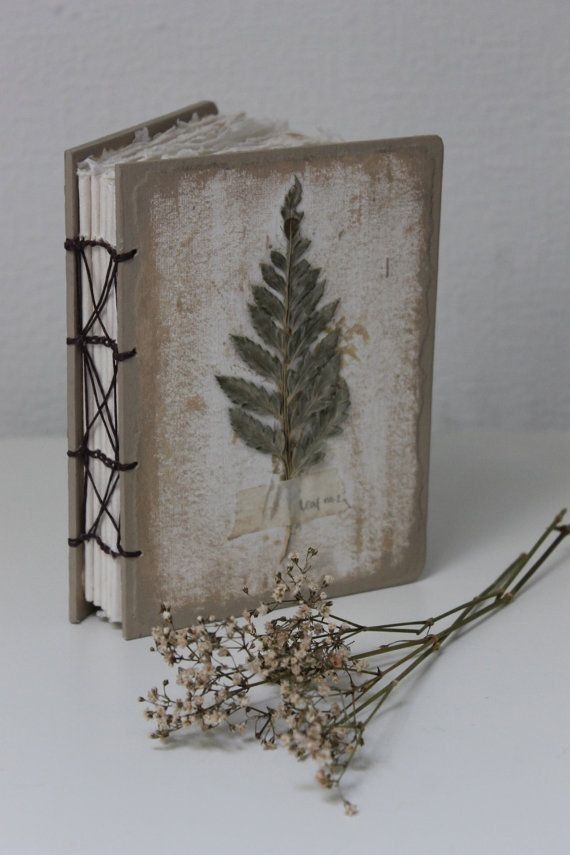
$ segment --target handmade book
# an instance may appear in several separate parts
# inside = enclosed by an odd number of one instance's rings
[[[266,595],[276,569],[309,546],[318,549],[319,567],[335,579],[330,592],[339,595],[412,581],[421,573],[425,556],[431,388],[443,147],[438,136],[344,142],[294,133],[285,122],[259,122],[242,114],[221,116],[212,102],[200,103],[66,152],[66,254],[67,260],[70,619],[77,623],[93,610],[120,624],[126,639],[147,635],[156,623],[161,603],[169,603],[178,624],[192,623],[200,616],[238,614]]]

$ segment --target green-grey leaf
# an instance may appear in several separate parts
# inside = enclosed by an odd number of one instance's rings
[[[283,345],[283,334],[281,330],[273,321],[266,312],[254,304],[249,304],[248,307],[253,326],[255,330],[264,343],[280,351]]]
[[[347,416],[350,403],[350,398],[347,384],[343,378],[339,378],[336,390],[330,406],[325,409],[320,411],[316,417],[319,424],[320,430],[325,438],[337,435],[342,432],[342,425]]]
[[[231,335],[231,338],[235,347],[237,352],[248,366],[262,377],[273,380],[279,380],[281,369],[281,364],[278,358],[273,355],[254,341],[244,336]]]
[[[292,310],[296,310],[300,302],[313,290],[317,283],[320,272],[320,268],[310,268],[299,277],[293,278],[291,284],[291,306]]]
[[[283,271],[285,270],[287,263],[285,256],[281,252],[277,251],[272,251],[270,254],[271,261],[277,268]]]
[[[342,425],[348,416],[350,404],[350,393],[345,379],[340,377],[338,381],[337,390],[333,402],[334,408],[334,412],[328,424],[328,429],[327,436],[332,436],[337,435],[342,432]]]
[[[243,379],[226,376],[217,376],[216,379],[223,391],[234,404],[259,414],[278,417],[280,412],[280,401],[278,395],[274,392],[269,391],[263,387]]]
[[[339,299],[327,304],[322,308],[311,315],[300,325],[290,339],[288,355],[291,361],[305,354],[311,345],[326,328],[333,318],[339,303]]]
[[[279,454],[281,450],[281,445],[276,430],[268,425],[263,423],[256,418],[248,414],[240,407],[232,407],[230,410],[230,421],[235,434],[245,442],[250,447],[260,452],[268,454]]]
[[[301,391],[308,382],[313,374],[319,372],[323,366],[333,359],[336,353],[341,331],[337,328],[326,334],[317,344],[312,351],[310,359],[306,360],[299,364],[298,370],[289,372],[293,376],[289,385],[289,394],[292,395]]]
[[[283,226],[283,232],[286,238],[289,243],[295,239],[299,232],[300,225],[304,215],[303,212],[296,211],[288,213],[288,209],[284,208],[281,208],[281,213],[284,221]]]
[[[325,444],[323,441],[319,447],[312,450],[306,455],[299,470],[294,470],[294,475],[302,474],[301,472],[315,465],[323,460],[325,456]]]
[[[282,295],[285,293],[286,283],[282,276],[279,275],[272,266],[261,262],[260,267],[263,280],[272,288],[280,294]]]
[[[290,399],[291,422],[293,429],[302,426],[304,420],[313,415],[327,409],[333,402],[337,393],[341,360],[340,353],[336,353],[332,358],[323,365],[321,369],[314,372],[309,376],[303,388]]]
[[[342,426],[348,415],[350,400],[348,387],[344,378],[339,378],[335,393],[329,406],[307,420],[293,453],[293,464],[296,471],[301,471],[306,465],[313,465],[316,455],[324,455],[324,446],[327,439],[342,433]]]
[[[303,259],[292,267],[291,273],[293,281],[301,279],[301,277],[312,269],[311,265],[309,263],[306,259]]]
[[[264,311],[275,321],[279,323],[283,323],[284,311],[284,304],[269,290],[265,286],[255,285],[252,290],[254,300],[257,306]]]
[[[292,243],[291,254],[293,263],[296,263],[306,251],[307,251],[311,244],[310,240],[305,238],[301,238],[297,235],[295,239]]]
[[[297,176],[295,176],[293,186],[287,191],[284,202],[284,210],[285,208],[288,212],[289,217],[291,212],[300,204],[302,197],[302,186]]]
[[[291,314],[292,328],[296,328],[299,323],[305,320],[312,314],[322,297],[324,292],[325,284],[325,280],[321,280],[321,282],[317,282],[310,288],[304,291],[300,299],[294,302]]]
[[[292,457],[293,466],[296,473],[302,472],[302,470],[316,459],[322,459],[324,455],[325,438],[319,430],[317,421],[313,420],[305,426],[302,436],[295,444]]]
[[[292,278],[292,284],[294,292],[294,298],[299,299],[308,289],[312,288],[318,279],[321,269],[309,266],[303,269],[303,272],[298,275],[295,273]]]

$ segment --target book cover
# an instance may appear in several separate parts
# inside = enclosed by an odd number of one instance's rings
[[[120,522],[124,636],[145,636],[156,622],[160,602],[168,602],[181,625],[202,615],[238,613],[266,592],[276,568],[292,552],[316,547],[322,571],[335,576],[334,593],[343,594],[411,581],[420,574],[425,558],[431,388],[442,158],[442,143],[437,137],[303,145],[298,147],[116,165],[117,252],[136,254],[117,268],[117,351],[137,354],[121,363],[117,375],[117,422],[121,459],[134,465],[120,472]],[[81,618],[80,550],[72,548],[72,599]],[[70,421],[76,428],[82,392],[71,368]],[[76,464],[70,496],[71,519],[77,512],[82,468]]]

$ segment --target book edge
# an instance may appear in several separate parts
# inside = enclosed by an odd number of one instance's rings
[[[76,169],[79,162],[89,156],[95,156],[107,148],[118,148],[131,142],[136,132],[146,127],[152,135],[158,133],[174,124],[177,119],[188,120],[195,114],[203,116],[219,113],[214,101],[202,100],[178,110],[66,150],[64,157],[65,233],[67,238],[77,237],[79,229],[79,205]],[[69,449],[77,448],[81,441],[83,429],[83,391],[82,362],[77,347],[67,347],[67,433]],[[86,600],[84,594],[83,574],[84,564],[84,550],[82,546],[68,547],[69,601],[69,620],[73,623],[79,623],[96,608]],[[81,500],[83,492],[83,471],[80,459],[68,457],[68,532],[70,538],[78,537],[81,532]],[[66,293],[67,337],[75,337],[79,331],[79,314],[77,280],[79,273],[76,256],[69,252],[66,256]]]
[[[423,148],[433,158],[443,160],[444,143],[439,135],[419,135],[410,137],[400,137],[385,139],[370,139],[340,142],[324,142],[306,143],[302,145],[271,148],[250,149],[225,153],[221,152],[207,155],[194,155],[186,157],[138,161],[117,164],[115,168],[116,182],[127,180],[132,172],[132,181],[137,180],[136,173],[147,175],[152,172],[194,171],[214,167],[221,169],[233,169],[253,163],[261,164],[286,160],[303,160],[310,161],[325,157],[338,158],[360,154],[386,153],[395,150],[401,151],[410,148]]]

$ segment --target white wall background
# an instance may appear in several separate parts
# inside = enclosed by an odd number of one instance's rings
[[[20,0],[0,0],[1,133],[0,277],[0,434],[60,433],[65,431],[65,379],[63,171],[63,149],[206,97],[215,100],[222,111],[245,110],[252,115],[286,118],[301,131],[323,126],[351,139],[439,133],[446,144],[437,331],[434,427],[568,428],[570,424],[569,250],[570,8],[567,0],[247,0]]]

